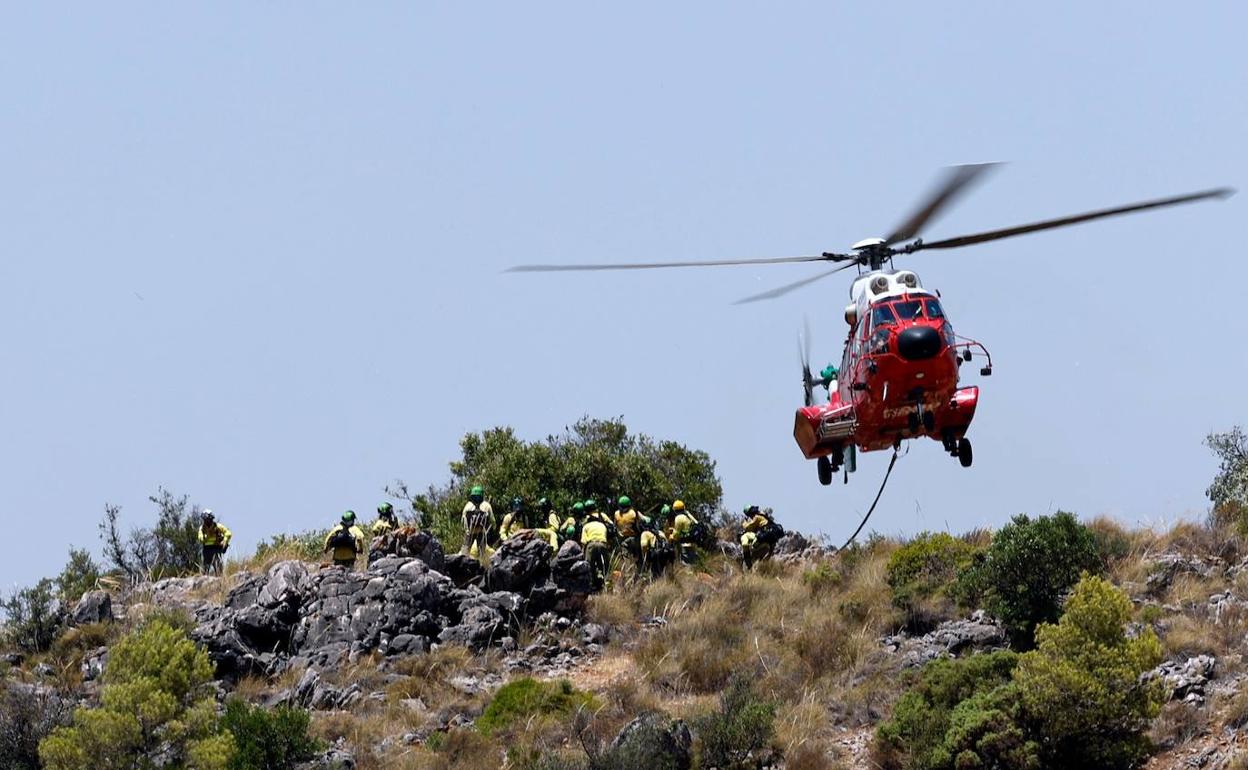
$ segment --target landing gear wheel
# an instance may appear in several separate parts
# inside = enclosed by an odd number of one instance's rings
[[[958,442],[956,455],[962,467],[966,468],[971,467],[973,459],[973,454],[971,442],[966,438],[961,438]]]
[[[832,483],[833,473],[833,469],[830,460],[825,456],[817,458],[817,465],[818,477],[821,485],[827,486]]]
[[[908,418],[908,426],[911,433],[916,433],[920,423],[919,413],[918,415],[917,411],[909,413]]]
[[[934,431],[935,427],[935,419],[934,414],[930,411],[924,409],[922,416],[922,422],[926,432],[930,433]]]

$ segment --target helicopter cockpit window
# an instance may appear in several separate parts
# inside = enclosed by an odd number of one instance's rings
[[[872,328],[882,326],[896,324],[896,318],[890,305],[877,305],[872,310]]]
[[[934,299],[925,299],[926,311],[929,318],[936,319],[944,318],[943,310],[938,300]]]
[[[922,303],[918,300],[904,300],[895,302],[892,306],[899,319],[903,321],[911,321],[922,317]]]

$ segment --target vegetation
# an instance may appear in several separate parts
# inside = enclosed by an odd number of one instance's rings
[[[1037,649],[1023,654],[1001,652],[953,660],[936,660],[925,667],[917,681],[898,702],[892,717],[877,728],[875,751],[882,767],[921,770],[949,770],[974,767],[1021,768],[1059,767],[1082,768],[1125,768],[1133,766],[1150,750],[1147,731],[1163,700],[1159,682],[1142,680],[1142,675],[1161,662],[1161,646],[1156,636],[1148,629],[1132,640],[1124,633],[1132,605],[1125,594],[1100,577],[1085,576],[1076,586],[1059,623],[1039,626]]]
[[[544,682],[526,677],[511,681],[498,690],[476,723],[477,730],[486,735],[511,727],[517,722],[536,717],[565,716],[581,708],[592,708],[594,703],[593,695],[576,691],[568,681]]]
[[[952,601],[958,575],[969,568],[977,549],[971,543],[944,533],[924,532],[896,550],[889,560],[887,567],[887,580],[892,592],[893,603],[906,613],[906,624],[912,631],[926,631],[933,617],[938,617]]]
[[[996,533],[990,545],[965,576],[960,589],[967,601],[982,598],[984,607],[1007,626],[1016,647],[1026,649],[1032,646],[1037,624],[1056,622],[1061,613],[1061,598],[1079,579],[1082,572],[1100,573],[1103,563],[1093,533],[1070,513],[1059,512],[1052,516],[1041,516],[1034,520],[1025,515],[1016,516]]]
[[[3,641],[6,646],[27,652],[39,652],[47,650],[54,641],[63,621],[63,613],[56,597],[55,582],[45,578],[32,587],[15,590],[8,599],[0,602],[6,620],[2,629]]]
[[[73,724],[55,730],[39,744],[39,754],[47,770],[77,770],[169,766],[185,767],[191,770],[225,770],[235,749],[231,735],[220,728],[209,686],[213,668],[206,654],[188,639],[184,632],[158,619],[145,624],[112,648],[98,708],[81,707],[74,711]]]
[[[460,442],[462,458],[450,464],[452,480],[440,487],[431,487],[422,495],[412,495],[400,480],[386,492],[408,500],[421,518],[423,526],[433,532],[449,550],[458,548],[462,539],[461,511],[471,485],[483,485],[500,518],[505,507],[499,503],[516,495],[531,501],[546,495],[559,510],[566,511],[574,501],[593,497],[605,503],[624,493],[643,501],[671,501],[679,496],[696,515],[709,517],[720,504],[722,489],[709,454],[673,442],[630,433],[623,421],[583,418],[561,435],[550,435],[544,441],[527,442],[517,437],[511,428],[496,428],[466,435]]]
[[[40,767],[38,755],[38,744],[52,730],[68,722],[72,707],[66,699],[49,690],[30,687],[20,687],[7,685],[0,686],[0,768],[7,770],[36,770]]]
[[[232,770],[285,770],[313,757],[321,745],[308,734],[310,719],[308,712],[284,705],[271,709],[250,705],[238,698],[231,698],[227,702],[220,726],[233,737],[236,750],[228,766]]]
[[[768,747],[774,735],[775,705],[757,698],[748,674],[739,674],[732,679],[721,695],[719,709],[696,719],[695,726],[699,744],[698,757],[702,767],[731,767],[745,759],[750,753]]]
[[[132,528],[127,536],[121,533],[120,506],[106,505],[104,518],[98,526],[109,568],[125,576],[133,583],[147,579],[190,574],[199,571],[201,555],[198,532],[201,522],[199,506],[190,506],[186,495],[176,496],[162,487],[149,499],[157,508],[157,522],[153,528]]]
[[[86,549],[70,548],[68,561],[56,579],[57,591],[60,600],[68,606],[78,601],[83,594],[96,588],[101,575],[100,566]]]
[[[1248,536],[1248,437],[1240,426],[1234,426],[1229,432],[1209,434],[1205,440],[1206,444],[1219,459],[1219,470],[1206,493],[1212,503],[1211,517],[1215,525],[1230,525],[1241,536]]]

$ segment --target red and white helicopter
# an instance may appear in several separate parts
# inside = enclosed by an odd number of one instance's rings
[[[818,382],[811,373],[808,350],[802,360],[805,401],[795,416],[794,436],[805,458],[816,459],[820,483],[830,485],[834,473],[844,465],[847,473],[856,467],[856,453],[898,447],[902,440],[927,436],[937,441],[966,468],[972,464],[972,448],[966,434],[974,416],[980,388],[960,384],[960,367],[978,355],[986,360],[979,373],[986,376],[992,373],[991,356],[981,343],[955,334],[937,293],[924,288],[915,272],[893,269],[893,257],[925,250],[954,248],[1134,212],[1232,195],[1232,188],[1214,189],[930,242],[918,238],[921,229],[995,163],[953,166],[910,216],[886,238],[868,238],[853,245],[849,253],[824,252],[810,256],[709,261],[578,265],[527,265],[510,268],[511,272],[610,270],[813,262],[838,262],[836,267],[787,285],[740,300],[738,304],[774,298],[854,266],[859,274],[852,284],[845,319],[850,328],[839,370],[826,369]],[[828,403],[815,404],[815,386],[820,382],[829,389]]]

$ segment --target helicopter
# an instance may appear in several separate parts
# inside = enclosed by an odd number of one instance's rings
[[[587,271],[825,262],[836,266],[789,284],[738,300],[737,304],[773,299],[847,269],[858,269],[843,316],[849,328],[839,368],[828,366],[816,380],[810,365],[808,328],[800,351],[804,402],[796,411],[793,435],[805,459],[815,459],[820,484],[830,485],[837,471],[845,467],[845,482],[856,467],[856,453],[899,448],[903,440],[927,437],[937,441],[963,468],[973,465],[973,447],[966,435],[978,405],[979,386],[961,384],[960,367],[978,357],[983,359],[980,376],[992,375],[992,356],[981,342],[956,334],[942,305],[939,291],[926,289],[913,271],[894,269],[894,258],[927,250],[957,248],[1129,213],[1230,196],[1235,190],[1223,187],[933,241],[923,241],[918,235],[934,218],[1000,163],[976,163],[949,167],[935,186],[888,236],[860,240],[843,253],[827,252],[806,256],[720,260],[605,264],[519,265],[507,272]],[[826,387],[829,400],[816,404],[815,386]]]

